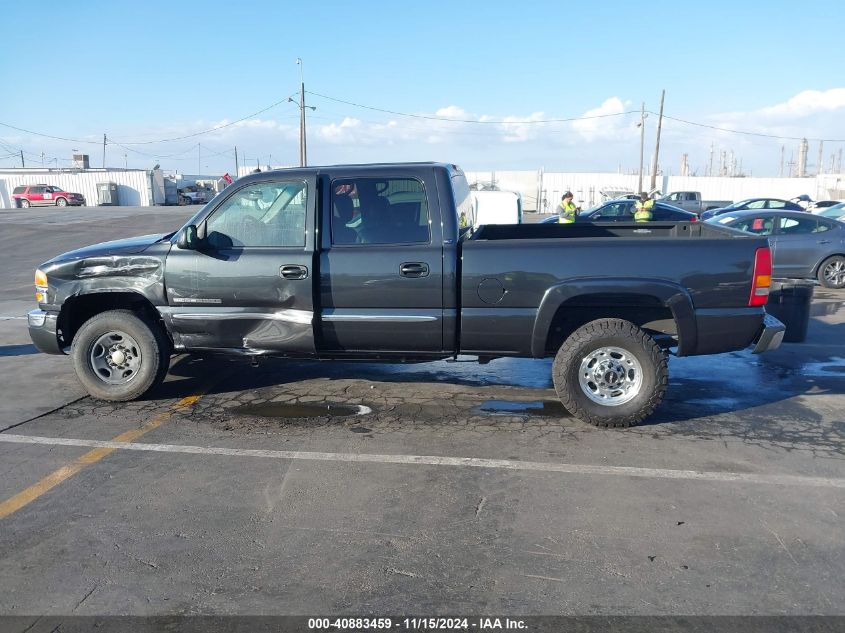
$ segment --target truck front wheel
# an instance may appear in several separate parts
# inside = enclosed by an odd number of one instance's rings
[[[77,377],[91,396],[108,401],[126,401],[139,398],[162,380],[168,370],[170,350],[169,341],[161,330],[129,310],[111,310],[99,314],[86,321],[77,332],[72,344],[71,355]]]
[[[668,382],[668,364],[666,355],[648,334],[631,322],[620,319],[600,319],[585,324],[566,339],[556,355],[552,370],[555,389],[564,407],[578,419],[600,427],[628,427],[636,424],[650,415],[661,402]]]

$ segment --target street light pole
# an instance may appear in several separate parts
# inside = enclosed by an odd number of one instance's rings
[[[640,151],[640,155],[638,179],[637,195],[642,191],[643,170],[644,160],[644,125],[646,116],[644,108],[644,102],[642,102],[641,119],[639,126],[641,128]]]
[[[305,102],[304,75],[303,64],[301,58],[297,58],[296,61],[300,68],[300,75],[301,79],[300,90],[300,99],[299,103],[300,109],[300,166],[303,167],[307,166],[306,124],[305,121]]]
[[[661,97],[659,115],[657,127],[655,151],[652,169],[650,188],[653,192],[656,188],[656,182],[658,166],[661,133],[663,117],[665,90],[662,90]]]
[[[306,108],[316,110],[315,106],[306,106],[305,101],[304,76],[302,58],[297,58],[296,63],[300,68],[300,92],[298,104],[300,111],[300,166],[303,167],[307,166],[306,122],[305,113]],[[288,102],[295,102],[293,98],[289,97]]]

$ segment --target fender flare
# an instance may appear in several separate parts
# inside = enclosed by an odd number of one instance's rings
[[[675,283],[656,279],[634,278],[591,278],[587,277],[567,280],[549,287],[541,300],[534,325],[531,342],[531,353],[534,358],[545,357],[545,345],[555,314],[563,304],[575,298],[589,295],[610,293],[643,295],[654,297],[665,307],[669,308],[676,323],[678,336],[677,356],[689,355],[697,346],[697,326],[695,312],[691,296],[685,288]]]

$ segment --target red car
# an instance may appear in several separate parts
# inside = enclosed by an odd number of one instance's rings
[[[22,208],[28,208],[32,206],[53,206],[64,207],[69,205],[74,206],[81,206],[85,205],[85,199],[81,194],[68,192],[59,187],[42,184],[34,185],[19,186],[14,188],[12,196],[16,206]]]

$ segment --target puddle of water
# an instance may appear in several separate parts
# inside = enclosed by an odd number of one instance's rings
[[[243,405],[232,410],[235,414],[262,417],[285,418],[308,418],[329,416],[334,417],[344,417],[367,414],[371,412],[370,408],[363,405],[355,405],[324,403],[298,403],[268,402],[254,405]]]
[[[835,376],[845,374],[845,358],[839,357],[833,357],[825,361],[810,363],[806,363],[802,365],[798,373],[804,376],[812,376],[816,377]]]
[[[733,408],[739,406],[740,402],[740,398],[722,397],[717,397],[698,399],[683,399],[683,394],[680,393],[678,403],[683,404],[714,407],[721,408]]]
[[[571,417],[570,413],[566,410],[560,402],[554,401],[518,401],[496,400],[487,400],[474,409],[474,412],[501,416],[528,415],[548,417]]]

